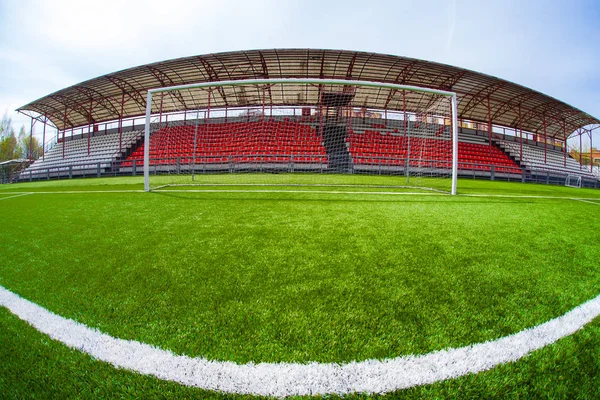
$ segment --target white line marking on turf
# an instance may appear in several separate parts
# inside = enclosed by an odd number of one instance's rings
[[[33,193],[22,193],[7,197],[0,197],[0,201],[18,197],[24,196],[32,194]]]
[[[579,201],[582,202],[590,204],[599,205],[600,205],[600,203],[594,201],[590,201],[586,199],[576,198],[572,198],[571,200]]]
[[[313,190],[283,190],[279,189],[271,190],[266,189],[262,190],[234,189],[210,189],[190,190],[186,189],[180,190],[168,190],[162,189],[155,192],[164,193],[184,193],[188,192],[193,193],[295,193],[293,194],[301,193],[312,194],[310,193],[319,194],[349,194],[388,195],[414,195],[433,196],[431,195],[440,196],[448,196],[448,194],[425,192],[427,193],[415,192],[391,192],[387,191],[383,192],[379,191],[355,191]]]
[[[115,338],[72,320],[61,317],[15,294],[0,286],[0,304],[38,330],[63,343],[119,368],[123,368],[189,386],[229,393],[283,397],[295,395],[312,395],[362,393],[383,393],[453,378],[490,369],[500,364],[515,361],[534,351],[572,334],[600,315],[600,296],[588,301],[559,317],[537,326],[496,340],[454,349],[448,349],[417,356],[412,355],[382,360],[369,360],[344,364],[330,363],[326,364],[316,363],[299,364],[295,363],[259,363],[237,364],[225,361],[215,361],[178,355],[144,343]]]
[[[381,191],[344,191],[308,190],[283,190],[279,189],[273,190],[225,189],[187,189],[175,190],[161,189],[159,190],[153,189],[154,192],[159,193],[163,192],[170,193],[272,193],[304,193],[327,194],[348,194],[371,195],[388,195],[411,196],[443,196],[453,198],[448,193],[432,192],[403,192]],[[592,204],[599,204],[600,198],[578,198],[558,196],[530,195],[512,195],[490,194],[458,194],[457,198],[464,197],[499,198],[545,199],[558,200],[574,200],[586,202]],[[20,194],[24,195],[29,194],[86,194],[119,193],[147,193],[143,190],[87,190],[77,191],[72,190],[70,191],[46,191],[24,192],[0,192],[0,194]],[[240,186],[238,185],[222,185],[225,186]]]

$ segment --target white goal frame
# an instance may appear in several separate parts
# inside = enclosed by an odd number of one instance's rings
[[[456,196],[457,183],[458,161],[458,136],[457,97],[455,92],[434,89],[415,86],[366,81],[331,79],[291,78],[277,78],[273,79],[251,79],[230,81],[208,82],[162,87],[148,90],[147,95],[144,138],[144,191],[149,192],[150,188],[149,176],[150,166],[149,152],[150,146],[150,126],[152,110],[152,102],[153,94],[189,89],[208,87],[277,84],[296,84],[351,85],[402,90],[440,95],[449,97],[451,100],[452,138],[452,175],[451,194]]]
[[[582,176],[578,175],[574,175],[568,174],[565,181],[565,186],[568,187],[577,188],[581,188],[582,186]]]

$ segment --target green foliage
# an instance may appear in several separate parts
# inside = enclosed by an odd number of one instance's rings
[[[5,114],[0,121],[0,162],[9,160],[26,158],[36,160],[43,154],[43,146],[34,136],[30,138],[30,134],[26,131],[24,126],[21,127],[17,136],[12,125],[12,120]]]
[[[522,184],[475,181],[459,181],[460,193],[545,196],[550,198],[317,193],[308,188],[303,193],[199,193],[187,191],[142,193],[83,193],[112,189],[141,189],[139,177],[16,184],[10,190],[57,192],[0,200],[2,208],[0,284],[57,313],[121,338],[138,340],[183,354],[240,362],[259,361],[336,362],[417,354],[495,339],[547,321],[598,295],[600,248],[589,241],[599,223],[600,191]],[[181,386],[113,368],[48,339],[5,311],[0,309],[0,392],[10,397],[149,397],[250,398],[246,396],[225,396]],[[597,321],[575,335],[519,361],[479,374],[390,394],[385,398],[397,398],[598,397],[600,330]],[[590,203],[575,201],[567,197],[596,198]],[[11,194],[2,189],[0,199]]]
[[[0,162],[9,160],[17,158],[20,156],[18,142],[13,128],[11,119],[5,114],[0,121]]]
[[[0,137],[0,162],[15,159],[20,158],[20,149],[18,145],[17,139],[13,131],[6,134]]]
[[[22,158],[31,159],[35,160],[42,156],[43,152],[43,147],[35,136],[31,136],[26,132],[24,127],[21,127],[18,138],[19,148],[22,154]]]

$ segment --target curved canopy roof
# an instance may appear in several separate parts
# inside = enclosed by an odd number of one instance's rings
[[[456,92],[458,101],[458,118],[487,123],[489,117],[493,124],[539,133],[546,132],[549,137],[565,139],[575,130],[591,124],[600,124],[599,120],[580,110],[544,94],[505,80],[461,68],[427,61],[389,55],[351,51],[304,49],[273,49],[230,52],[195,56],[164,61],[132,68],[104,75],[63,89],[20,107],[18,111],[43,115],[60,129],[145,115],[146,94],[149,89],[195,83],[249,79],[286,78],[337,79],[403,84]],[[377,96],[372,98],[368,107],[394,109],[389,96]],[[221,96],[222,104],[232,107],[249,105],[247,101],[239,102],[239,95]]]

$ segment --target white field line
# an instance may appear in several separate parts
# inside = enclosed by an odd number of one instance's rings
[[[169,193],[295,193],[336,194],[381,195],[414,196],[446,196],[450,197],[449,193],[434,192],[402,192],[380,191],[347,191],[325,190],[288,190],[276,189],[274,190],[266,189],[177,189],[173,190],[165,189],[153,190],[158,193],[162,192]],[[531,195],[474,194],[458,194],[457,197],[505,198],[540,199],[563,200],[572,200],[586,202],[592,204],[599,204],[595,202],[600,200],[600,198],[580,198],[557,196]],[[24,192],[12,191],[8,192],[0,192],[0,194],[16,194],[20,195],[37,194],[91,194],[114,193],[147,193],[143,190],[90,190],[80,191],[73,190],[69,191],[46,191]],[[222,186],[240,186],[227,184]],[[209,186],[220,186],[218,185],[206,185]]]
[[[193,193],[291,193],[295,194],[299,193],[310,194],[312,193],[317,194],[351,194],[383,195],[420,195],[429,196],[433,195],[438,196],[448,196],[448,194],[437,193],[407,192],[371,191],[346,191],[324,190],[285,190],[277,189],[273,190],[263,189],[256,189],[252,190],[248,189],[201,189],[197,190],[193,189],[173,190],[168,190],[162,189],[155,192],[178,193],[184,193],[188,192]]]
[[[599,205],[600,205],[600,202],[592,201],[591,201],[587,199],[576,198],[572,198],[572,200],[578,201],[590,204]],[[598,200],[600,200],[599,198]]]
[[[69,191],[46,191],[24,192],[13,191],[7,192],[0,192],[0,194],[43,194],[91,194],[114,193],[146,193],[142,190],[84,190],[80,191],[74,190]]]
[[[383,393],[453,378],[490,369],[503,363],[512,362],[577,331],[600,314],[600,296],[578,306],[564,315],[532,328],[496,340],[454,349],[448,349],[417,356],[411,355],[381,360],[369,360],[342,364],[334,363],[260,363],[237,364],[225,361],[215,361],[178,355],[144,343],[115,338],[72,320],[61,317],[15,294],[0,286],[0,304],[41,332],[66,345],[86,353],[97,359],[125,369],[190,386],[228,393],[273,396],[281,398],[294,395],[313,395],[361,393]]]
[[[5,197],[0,197],[0,201],[14,198],[29,195],[33,193],[28,192],[27,193],[23,193],[17,194],[11,196]],[[11,193],[6,193],[9,194],[13,194]]]
[[[484,194],[460,194],[457,196],[464,197],[482,197],[487,198],[485,197],[494,198],[513,198],[536,199],[546,199],[569,200],[589,200],[591,201],[596,200],[600,200],[600,198],[577,198],[561,196],[555,196],[533,195],[514,195],[510,194],[506,195],[500,194],[488,194],[482,193]]]

